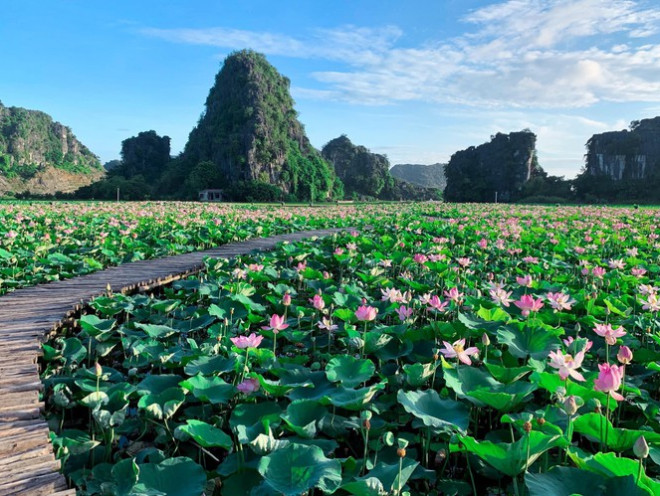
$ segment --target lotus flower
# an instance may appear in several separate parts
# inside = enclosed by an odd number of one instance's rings
[[[263,336],[252,333],[248,336],[243,335],[231,338],[230,339],[235,346],[240,349],[253,348],[258,347],[263,339]]]
[[[467,365],[471,365],[472,363],[470,356],[477,356],[479,352],[478,348],[474,347],[464,348],[466,340],[464,339],[460,339],[451,344],[446,341],[443,341],[445,348],[439,351],[447,358],[452,358],[457,357],[462,362]]]
[[[413,309],[405,306],[401,305],[396,311],[401,322],[405,322],[408,318],[412,316],[413,313]]]
[[[623,368],[616,365],[612,365],[606,363],[602,364],[599,364],[599,373],[598,377],[594,382],[594,389],[608,394],[613,398],[618,401],[624,400],[623,396],[616,392],[621,386],[622,382],[622,374]]]
[[[239,391],[245,394],[250,394],[256,391],[260,388],[260,384],[257,378],[248,378],[236,386]]]
[[[360,321],[371,321],[375,320],[378,310],[377,308],[365,305],[361,305],[355,312],[356,318]]]
[[[541,298],[535,299],[530,295],[524,295],[518,300],[513,303],[522,311],[522,315],[525,317],[529,316],[530,312],[536,312],[541,309],[544,305]]]
[[[628,364],[632,361],[633,357],[633,353],[631,349],[627,346],[621,346],[618,353],[617,354],[617,358],[620,363],[624,365]]]
[[[313,298],[308,301],[311,303],[316,310],[322,311],[325,307],[325,303],[321,295],[317,294],[315,294]]]
[[[287,329],[289,325],[285,323],[285,319],[284,316],[280,316],[275,314],[273,314],[270,319],[270,326],[262,326],[262,329],[267,330],[272,330],[274,334],[278,334],[279,331]]]
[[[611,346],[616,344],[617,338],[627,335],[625,331],[621,326],[615,329],[613,329],[611,324],[596,324],[594,330],[598,335],[604,337],[607,344]]]
[[[581,367],[584,357],[584,350],[577,353],[574,357],[569,354],[565,354],[560,351],[551,351],[548,356],[551,360],[549,365],[559,371],[559,375],[562,380],[566,380],[569,376],[578,381],[586,381],[582,374],[576,371]]]
[[[549,302],[551,307],[556,311],[567,310],[571,310],[573,304],[577,302],[571,298],[570,295],[561,292],[555,293],[550,292],[546,294],[546,298],[547,298]]]

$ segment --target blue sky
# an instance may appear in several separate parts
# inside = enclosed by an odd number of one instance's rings
[[[281,73],[289,77],[297,109],[313,145],[318,148],[341,134],[377,153],[386,153],[392,164],[446,162],[454,151],[485,142],[495,133],[530,129],[538,135],[539,162],[549,173],[573,178],[583,164],[584,144],[593,133],[626,128],[631,120],[660,115],[660,3],[655,0],[329,0],[242,0],[139,0],[25,0],[0,2],[0,100],[4,105],[43,110],[72,128],[77,137],[104,161],[118,158],[122,140],[150,128],[172,138],[172,153],[179,153],[203,109],[204,101],[224,58],[234,50],[249,48],[262,52]]]

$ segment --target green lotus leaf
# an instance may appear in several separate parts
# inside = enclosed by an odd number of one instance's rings
[[[341,464],[338,460],[326,458],[321,449],[315,446],[305,446],[297,444],[291,444],[287,446],[261,458],[257,469],[269,486],[286,496],[298,496],[316,487],[326,493],[332,493],[336,491],[342,482]]]
[[[445,400],[441,399],[435,390],[415,391],[406,391],[400,390],[397,394],[397,400],[407,412],[420,419],[426,426],[431,427],[436,430],[466,432],[469,422],[469,409],[466,405],[450,399]]]
[[[312,438],[316,435],[317,429],[317,424],[323,416],[327,414],[326,408],[318,402],[313,400],[297,400],[291,402],[284,413],[281,417],[292,431],[304,438]]]
[[[92,313],[88,315],[84,315],[78,320],[83,331],[88,335],[98,339],[107,333],[108,335],[103,338],[109,337],[109,334],[115,326],[117,322],[113,319],[101,319]]]
[[[205,422],[193,419],[187,419],[186,424],[178,426],[174,433],[177,437],[177,431],[183,432],[189,436],[201,446],[206,448],[213,447],[221,447],[229,450],[233,445],[232,438],[222,430],[212,425]]]
[[[68,338],[64,340],[62,350],[62,356],[64,359],[66,365],[69,365],[73,363],[79,363],[83,361],[87,355],[87,351],[81,341],[77,338]]]
[[[138,408],[143,410],[150,416],[159,420],[171,418],[182,404],[185,400],[185,395],[183,390],[178,387],[172,387],[156,394],[149,394],[142,396],[138,402]]]
[[[153,463],[140,464],[139,469],[138,482],[143,485],[148,489],[153,489],[160,491],[168,496],[200,496],[204,491],[207,479],[205,470],[199,465],[189,458],[185,457],[169,458],[157,464]]]
[[[157,394],[161,393],[167,389],[178,386],[183,379],[180,375],[163,374],[161,375],[153,374],[145,377],[137,386],[137,391],[138,395],[153,394]]]
[[[531,466],[537,458],[550,449],[557,447],[565,447],[569,442],[562,436],[557,435],[551,436],[536,431],[532,431],[513,443],[509,443],[485,441],[479,441],[469,436],[460,436],[461,442],[469,452],[474,454],[501,472],[512,477],[516,476]]]
[[[382,382],[363,388],[357,389],[338,388],[322,398],[324,404],[329,403],[336,407],[344,408],[350,410],[362,410],[364,406],[371,402],[377,392],[385,388],[386,382]]]
[[[184,366],[184,371],[188,376],[193,376],[199,373],[206,375],[210,375],[226,373],[233,371],[236,363],[236,359],[219,355],[213,356],[201,356],[190,361]]]
[[[207,377],[199,374],[180,382],[181,387],[191,392],[195,397],[201,401],[216,404],[226,403],[234,396],[236,389],[233,385],[227,383],[219,377]]]
[[[545,473],[525,473],[525,483],[529,491],[529,496],[570,496],[574,495],[603,496],[615,495],[638,496],[647,496],[647,492],[635,485],[635,476],[613,477],[609,478],[572,467],[561,467],[557,466]]]
[[[165,325],[145,324],[139,323],[135,323],[135,327],[142,330],[149,336],[153,338],[158,339],[165,338],[174,334],[178,332],[177,330]]]
[[[343,355],[332,358],[325,367],[326,375],[329,381],[334,382],[341,382],[342,386],[348,388],[352,388],[365,382],[371,378],[375,371],[375,366],[371,360],[365,359],[361,359],[348,355]]]
[[[639,471],[639,464],[638,460],[617,456],[617,454],[612,452],[604,453],[600,452],[593,455],[589,455],[578,450],[570,450],[569,456],[577,468],[602,475],[606,477],[619,477],[634,476],[636,481]],[[643,470],[636,486],[643,489],[649,494],[654,496],[660,494],[660,483],[648,476]]]
[[[560,340],[546,329],[539,327],[526,328],[522,330],[512,327],[500,327],[497,331],[497,336],[499,343],[507,345],[510,353],[517,358],[525,359],[529,357],[539,360],[546,359],[550,352],[560,347]]]
[[[632,448],[639,437],[644,436],[648,443],[660,443],[660,433],[646,430],[639,430],[619,428],[615,428],[609,420],[601,414],[595,413],[588,413],[576,418],[573,422],[574,431],[589,437],[599,442],[604,442],[607,438],[607,446],[614,451],[621,452]]]
[[[245,444],[250,442],[255,439],[257,435],[266,433],[265,424],[276,428],[281,422],[281,417],[282,409],[276,402],[260,402],[262,403],[252,404],[239,403],[233,410],[230,417],[229,422],[232,429],[236,434],[240,443]]]

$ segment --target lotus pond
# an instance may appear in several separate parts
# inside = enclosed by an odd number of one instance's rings
[[[96,298],[78,324],[44,345],[43,378],[53,445],[67,475],[81,495],[442,495],[660,495],[660,334],[658,284],[660,271],[659,210],[428,205],[413,211],[400,210],[370,221],[371,227],[316,240],[279,246],[275,251],[225,260],[207,260],[207,270],[153,295],[112,295]]]
[[[230,242],[240,241],[259,236],[268,236],[300,230],[353,225],[392,206],[363,206],[358,209],[351,205],[342,206],[304,207],[257,206],[171,202],[138,202],[130,203],[2,202],[0,206],[0,295],[21,287],[73,277],[127,262],[206,249]],[[410,204],[404,208],[415,208]]]

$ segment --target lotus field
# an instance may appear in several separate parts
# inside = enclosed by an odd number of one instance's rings
[[[110,295],[97,298],[75,326],[44,345],[43,382],[53,445],[66,474],[82,495],[456,495],[660,495],[660,228],[659,209],[568,208],[426,204],[391,208],[380,216],[351,214],[356,228],[330,237],[283,245],[274,251],[226,260],[207,260],[207,270],[152,295]],[[166,240],[183,248],[212,238],[211,222],[182,216]],[[302,225],[245,214],[223,218],[223,231],[269,233]],[[93,222],[68,212],[73,233],[58,233],[62,245],[84,243],[74,232],[95,229]],[[169,229],[156,218],[144,226],[156,239]],[[19,245],[37,258],[42,233]],[[107,234],[121,255],[121,243],[138,242],[128,235]],[[131,207],[139,227],[141,207]],[[340,221],[329,214],[324,226]]]
[[[357,209],[351,206],[318,208],[271,208],[213,204],[161,202],[145,203],[26,203],[0,203],[0,295],[21,287],[77,276],[127,262],[206,249],[230,242],[244,240],[258,236],[268,236],[297,230],[349,225],[376,212],[373,207]]]

